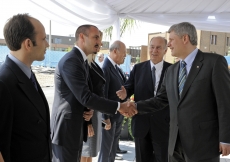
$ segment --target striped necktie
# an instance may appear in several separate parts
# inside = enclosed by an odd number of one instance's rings
[[[178,85],[179,95],[181,98],[181,96],[183,89],[187,76],[186,66],[186,62],[185,61],[181,61],[180,66],[180,68],[178,80]]]

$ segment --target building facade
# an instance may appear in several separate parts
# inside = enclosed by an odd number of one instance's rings
[[[199,48],[201,51],[206,52],[216,53],[224,56],[228,55],[228,53],[230,45],[230,33],[218,32],[211,31],[197,30],[198,39],[198,43],[197,48]],[[160,36],[166,38],[168,41],[169,39],[169,33],[165,32],[166,33],[152,33],[148,34],[148,42],[150,41],[152,37]],[[171,57],[171,52],[169,48],[164,58],[166,62],[167,61],[173,63],[175,62],[175,59],[172,55]],[[149,59],[149,56],[146,57]]]
[[[52,52],[53,51],[70,51],[73,47],[74,46],[76,41],[75,38],[76,37],[70,36],[62,36],[52,35],[51,38],[51,44],[50,44]],[[109,48],[109,42],[102,41],[103,45],[101,48],[103,50],[108,50]],[[0,46],[6,46],[6,43],[4,39],[0,39]],[[47,42],[49,42],[49,35],[47,35],[46,38]]]

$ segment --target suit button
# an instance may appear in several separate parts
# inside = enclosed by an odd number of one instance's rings
[[[40,119],[36,122],[39,124],[42,122]]]

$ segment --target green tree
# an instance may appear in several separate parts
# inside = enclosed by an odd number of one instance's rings
[[[131,31],[135,29],[135,27],[138,27],[139,21],[134,19],[120,19],[120,25],[121,23],[120,32],[120,37],[122,37],[123,33],[125,33],[127,31],[131,32]],[[103,29],[103,34],[111,40],[112,36],[113,26],[110,26],[110,27],[104,30]]]

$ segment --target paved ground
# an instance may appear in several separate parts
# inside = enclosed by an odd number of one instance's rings
[[[115,160],[115,162],[120,162],[118,161],[127,162],[135,162],[135,147],[134,142],[130,141],[120,141],[120,147],[122,150],[126,150],[129,152],[126,154],[118,154],[119,156],[123,156],[123,160]],[[51,110],[53,101],[54,93],[54,88],[53,86],[49,87],[42,86],[42,88],[45,94],[48,101],[48,103],[50,107],[50,112]],[[230,162],[230,155],[226,157],[222,157],[221,155],[221,159],[220,162]],[[93,157],[93,162],[97,162],[97,157],[95,157],[94,159]],[[46,83],[45,81],[42,82]]]

